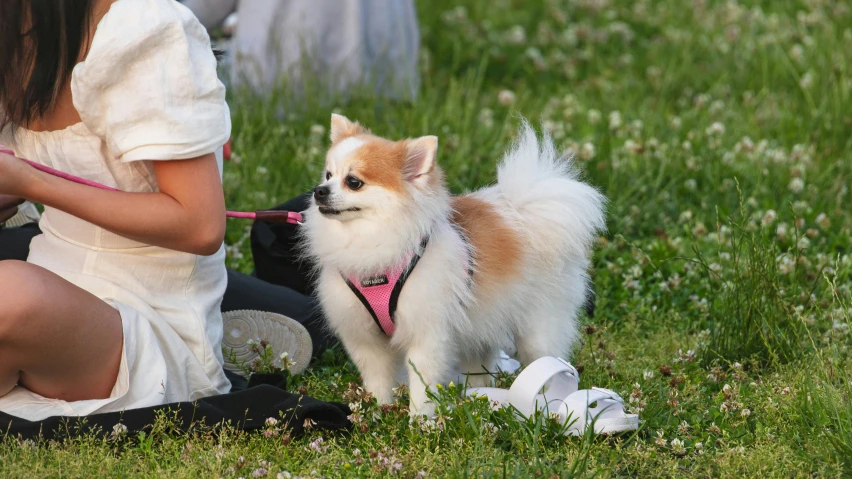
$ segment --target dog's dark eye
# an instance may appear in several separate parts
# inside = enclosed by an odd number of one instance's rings
[[[357,178],[348,175],[345,181],[348,188],[354,191],[359,189],[363,186],[363,182]]]
[[[325,179],[328,180],[331,178],[332,174],[331,172],[327,171],[325,175]]]

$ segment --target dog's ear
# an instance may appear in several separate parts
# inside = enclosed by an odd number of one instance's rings
[[[434,136],[425,136],[411,140],[407,140],[405,150],[405,160],[403,168],[403,176],[407,181],[420,183],[424,182],[434,170],[436,165],[436,157],[438,145],[438,137]]]
[[[331,119],[330,138],[333,145],[351,136],[368,133],[368,131],[357,122],[353,122],[344,116],[336,114],[332,114]]]

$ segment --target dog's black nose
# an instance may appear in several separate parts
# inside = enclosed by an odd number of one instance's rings
[[[323,204],[327,202],[330,192],[330,188],[327,186],[317,186],[314,190],[314,197],[317,203]]]

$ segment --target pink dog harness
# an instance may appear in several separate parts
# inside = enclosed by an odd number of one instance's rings
[[[392,268],[381,274],[363,278],[352,275],[344,278],[348,286],[365,307],[381,330],[389,337],[393,335],[396,327],[394,317],[400,293],[405,283],[424,252],[429,240],[428,236],[421,243],[419,252],[412,253],[410,257],[400,265]]]
[[[396,329],[395,316],[399,297],[407,280],[422,256],[429,241],[428,236],[422,241],[418,252],[413,253],[401,264],[377,275],[361,278],[354,275],[344,276],[344,279],[349,287],[371,315],[381,331],[389,337],[393,335]],[[468,287],[472,283],[474,270],[473,263],[473,257],[464,234],[458,231],[461,238],[468,246],[468,263],[467,267],[468,279]]]

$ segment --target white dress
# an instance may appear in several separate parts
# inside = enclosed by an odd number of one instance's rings
[[[11,147],[18,156],[129,192],[154,192],[158,187],[151,161],[188,159],[216,152],[221,172],[221,147],[230,137],[231,123],[223,84],[219,81],[208,34],[189,9],[172,0],[118,0],[98,25],[87,59],[74,68],[72,78],[73,102],[83,121],[62,131],[37,133],[23,129],[0,131],[0,143]],[[0,411],[29,420],[38,420],[57,415],[86,415],[189,400],[229,391],[230,385],[223,372],[221,300],[227,283],[223,247],[214,255],[205,257],[142,244],[115,234],[53,208],[47,208],[39,224],[43,233],[32,241],[28,262],[46,268],[117,308],[123,324],[124,342],[119,374],[109,399],[71,402],[44,398],[19,386],[0,399]]]

